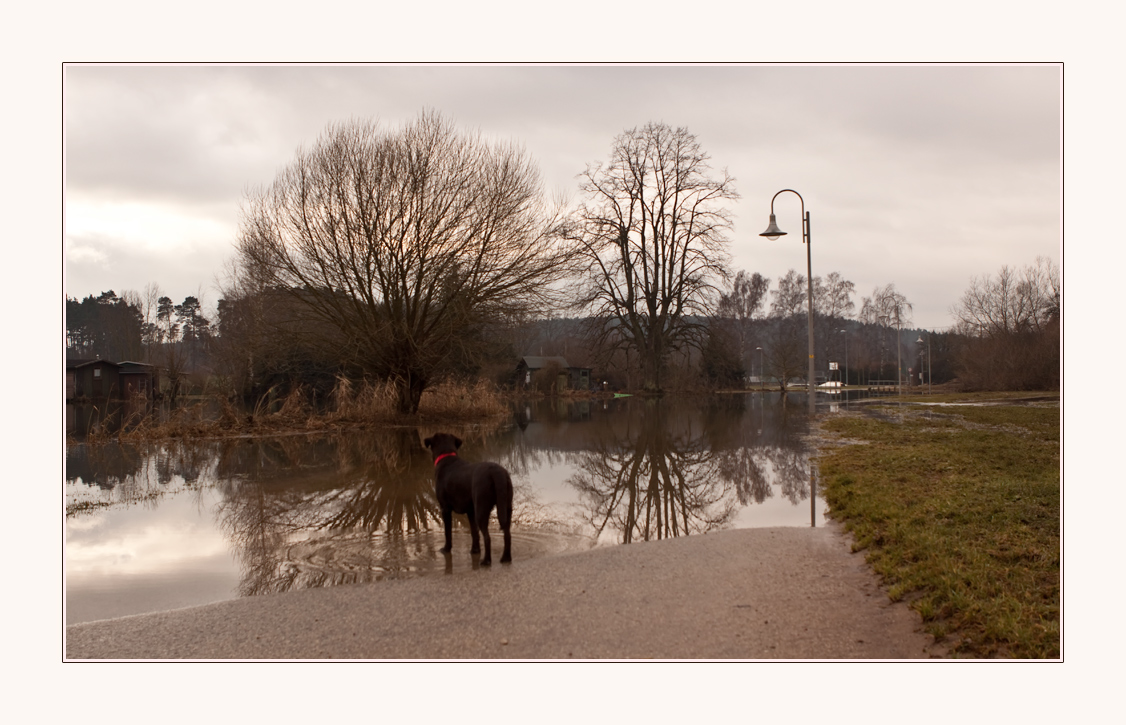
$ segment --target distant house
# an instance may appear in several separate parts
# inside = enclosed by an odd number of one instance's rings
[[[152,365],[138,362],[124,361],[119,364],[120,388],[125,399],[129,399],[137,395],[152,399],[157,390],[157,368]]]
[[[530,387],[533,377],[536,372],[545,368],[553,367],[559,371],[555,387],[557,391],[568,390],[580,390],[585,391],[590,389],[591,368],[571,366],[563,356],[524,356],[518,363],[516,369],[516,381],[517,387],[524,388]]]
[[[137,394],[142,394],[147,398],[152,398],[156,388],[156,368],[151,365],[129,361],[118,363],[106,360],[72,359],[66,361],[66,400],[72,400],[77,398],[128,399]]]

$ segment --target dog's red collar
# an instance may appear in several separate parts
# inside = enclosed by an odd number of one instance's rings
[[[456,457],[457,454],[454,452],[449,452],[438,456],[435,458],[434,463],[435,466],[444,459],[448,457]]]

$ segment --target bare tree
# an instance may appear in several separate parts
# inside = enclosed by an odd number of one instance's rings
[[[807,299],[807,290],[806,277],[791,268],[784,277],[778,278],[776,290],[772,293],[773,297],[770,314],[774,317],[785,318],[806,313]]]
[[[821,277],[814,277],[814,303],[816,334],[819,340],[819,346],[825,354],[818,353],[818,358],[825,361],[840,360],[837,356],[844,352],[844,338],[839,333],[844,320],[851,316],[855,308],[852,298],[855,288],[854,283],[845,279],[837,272],[830,272],[823,281]]]
[[[140,294],[140,307],[142,314],[142,340],[144,348],[144,360],[150,362],[155,360],[158,350],[158,321],[157,316],[159,299],[163,296],[160,286],[156,283],[149,282]]]
[[[585,196],[568,234],[578,244],[585,267],[575,301],[596,319],[598,340],[610,353],[618,349],[637,351],[645,391],[658,392],[662,389],[661,373],[670,353],[698,344],[717,291],[715,283],[727,278],[726,232],[731,228],[726,202],[739,198],[726,171],[717,179],[709,176],[708,158],[693,135],[683,128],[673,129],[663,124],[651,123],[622,133],[614,140],[609,163],[589,166],[582,176],[581,189]]]
[[[761,312],[769,285],[770,280],[757,272],[749,275],[744,270],[740,270],[737,274],[733,283],[731,292],[723,294],[720,299],[718,310],[720,315],[743,322],[748,322]]]
[[[957,321],[956,329],[966,340],[957,354],[959,377],[965,387],[973,389],[1058,389],[1060,378],[1060,323],[1062,307],[1062,292],[1059,266],[1047,258],[1038,257],[1035,264],[1017,271],[1004,265],[996,277],[972,278],[970,287],[951,311]]]
[[[993,334],[1010,334],[1041,331],[1054,319],[1058,318],[1062,304],[1059,267],[1046,257],[1038,257],[1035,264],[1018,271],[1004,265],[996,277],[971,278],[970,287],[951,311],[957,321],[961,333],[973,336],[987,336]]]
[[[843,279],[838,272],[833,272],[828,275],[823,283],[820,277],[814,277],[814,305],[816,314],[822,316],[830,318],[846,318],[851,315],[855,307],[852,297],[856,286],[850,281]]]
[[[788,317],[776,317],[770,320],[765,330],[764,360],[766,369],[774,375],[781,391],[786,392],[789,381],[796,377],[806,377],[808,373],[808,351],[807,322],[801,315],[792,315]]]
[[[884,287],[874,289],[873,295],[862,299],[861,321],[872,323],[884,328],[895,327],[896,331],[897,385],[901,385],[902,380],[901,347],[900,332],[905,324],[909,322],[913,307],[906,297],[895,289],[894,284],[889,284]],[[885,349],[881,344],[881,352]]]
[[[298,151],[294,163],[279,173],[271,186],[248,194],[242,211],[238,246],[239,266],[261,284],[287,291],[309,314],[336,332],[334,337],[340,359],[397,383],[400,411],[414,413],[425,388],[471,354],[477,330],[489,321],[546,307],[560,300],[555,283],[567,276],[568,251],[555,232],[557,221],[545,206],[539,172],[523,150],[511,144],[488,144],[477,135],[462,134],[436,113],[428,112],[396,132],[382,131],[375,123],[354,121],[330,126],[312,148]]]
[[[765,363],[777,378],[781,390],[785,392],[789,379],[798,376],[808,376],[808,324],[807,309],[808,301],[806,277],[791,268],[785,275],[777,280],[776,289],[771,293],[773,297],[770,310],[771,321],[766,330]],[[820,278],[814,278],[816,284]]]
[[[762,312],[770,280],[757,272],[750,275],[740,269],[735,278],[731,292],[721,295],[717,309],[717,317],[731,321],[735,329],[740,360],[746,370],[750,368],[748,339],[752,320]]]

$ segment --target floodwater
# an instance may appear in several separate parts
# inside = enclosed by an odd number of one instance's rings
[[[455,517],[454,552],[443,556],[441,521],[434,495],[432,463],[421,439],[439,430],[432,427],[342,433],[134,445],[68,446],[66,458],[65,582],[67,624],[177,608],[273,592],[453,572],[477,567],[464,517]],[[511,550],[516,561],[591,548],[734,528],[823,525],[825,505],[813,490],[807,446],[808,416],[805,395],[775,392],[656,400],[633,397],[575,402],[543,401],[519,405],[510,421],[492,429],[452,426],[444,429],[464,439],[460,454],[470,460],[495,460],[509,468],[516,488]]]

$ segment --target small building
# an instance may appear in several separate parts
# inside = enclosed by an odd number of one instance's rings
[[[151,365],[135,362],[116,363],[108,360],[70,359],[66,361],[65,380],[65,391],[66,401],[78,398],[95,399],[128,399],[140,393],[151,399],[156,389],[156,368]]]
[[[523,356],[516,366],[516,384],[518,388],[529,388],[535,373],[546,368],[555,368],[558,372],[555,387],[556,391],[573,390],[588,391],[590,388],[591,368],[571,366],[563,356]]]
[[[103,398],[118,397],[120,393],[119,367],[116,363],[106,360],[75,359],[66,361],[66,396],[68,400],[76,398]]]
[[[124,361],[119,364],[119,371],[120,389],[125,400],[139,395],[151,400],[158,389],[157,368],[152,365],[138,362]]]

